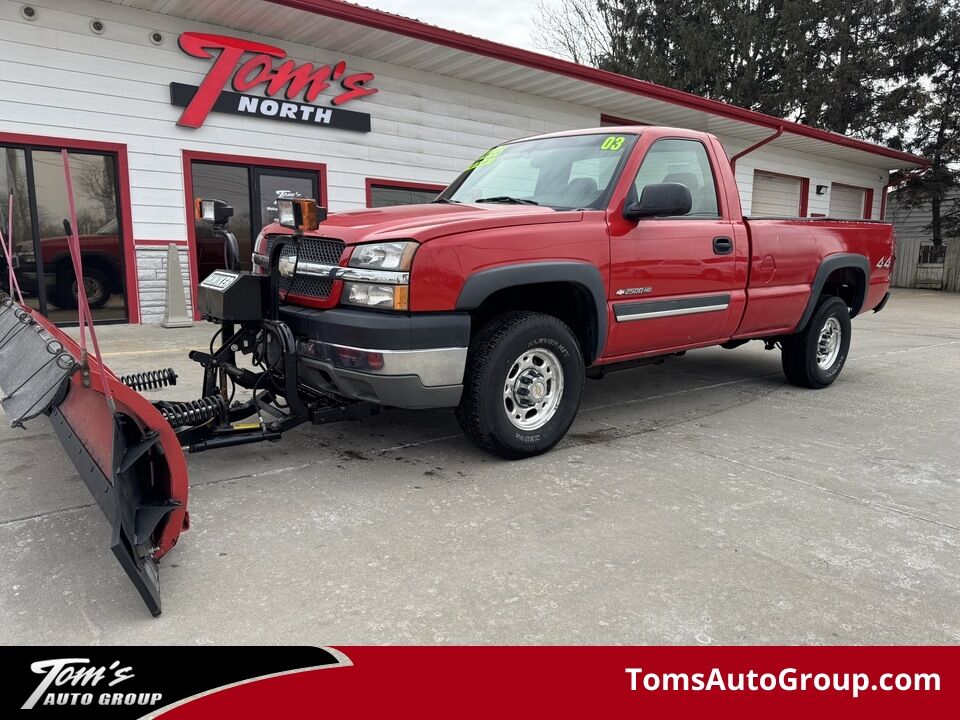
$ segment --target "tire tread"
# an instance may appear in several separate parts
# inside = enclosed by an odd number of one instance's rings
[[[816,352],[815,346],[819,339],[818,330],[828,314],[825,310],[826,305],[842,305],[846,312],[846,306],[840,298],[830,295],[824,295],[820,299],[806,326],[798,332],[783,339],[781,360],[783,372],[788,382],[796,386],[814,389],[821,389],[832,383],[836,376],[825,384],[812,373],[810,361],[811,354]],[[849,329],[844,330],[849,338]]]
[[[527,457],[531,454],[519,452],[497,441],[492,432],[485,428],[482,419],[483,390],[488,383],[488,369],[500,347],[517,328],[529,323],[540,323],[546,321],[559,324],[571,337],[576,338],[568,326],[554,316],[532,311],[510,311],[493,318],[477,332],[471,340],[467,356],[463,390],[460,403],[454,412],[462,430],[469,440],[481,449],[496,455],[510,459]]]

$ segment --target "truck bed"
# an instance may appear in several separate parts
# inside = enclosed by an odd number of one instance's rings
[[[867,257],[869,268],[866,294],[859,312],[874,309],[888,292],[895,247],[892,224],[870,220],[846,220],[826,218],[789,218],[745,217],[744,221],[750,241],[750,257],[747,270],[746,307],[735,336],[739,338],[754,337],[793,332],[803,315],[820,267],[829,256],[840,254],[856,254]]]

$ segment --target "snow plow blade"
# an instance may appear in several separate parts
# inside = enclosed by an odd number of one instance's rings
[[[158,560],[175,545],[181,531],[187,527],[187,470],[184,455],[174,430],[150,401],[125,384],[43,316],[0,292],[0,388],[3,392],[2,407],[15,428],[41,415],[47,415],[66,452],[112,526],[111,549],[153,615],[161,613]],[[111,395],[115,413],[107,401]]]

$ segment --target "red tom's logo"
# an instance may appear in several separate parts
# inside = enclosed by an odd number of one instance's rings
[[[337,83],[341,91],[329,100],[336,108],[354,99],[375,94],[379,90],[368,86],[375,74],[367,72],[348,74],[345,60],[331,65],[295,64],[281,48],[257,42],[226,36],[185,31],[179,38],[180,48],[189,55],[204,59],[215,59],[202,82],[189,99],[178,121],[178,125],[195,128],[200,127],[211,110],[237,112],[232,107],[228,109],[223,96],[246,97],[246,101],[238,104],[239,111],[301,122],[315,122],[336,126],[341,123],[331,122],[334,111],[293,101],[300,96],[307,103],[311,103],[328,88]],[[241,93],[260,87],[269,100],[252,102],[259,99],[252,96],[237,96],[227,90],[228,81],[233,90]],[[248,52],[254,55],[244,60]]]

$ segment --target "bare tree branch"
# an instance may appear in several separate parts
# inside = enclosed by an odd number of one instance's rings
[[[559,4],[548,0],[539,0],[538,11],[534,21],[535,30],[534,41],[538,48],[582,64],[597,66],[602,58],[610,53],[610,32],[603,16],[599,10],[596,0],[560,0]]]

